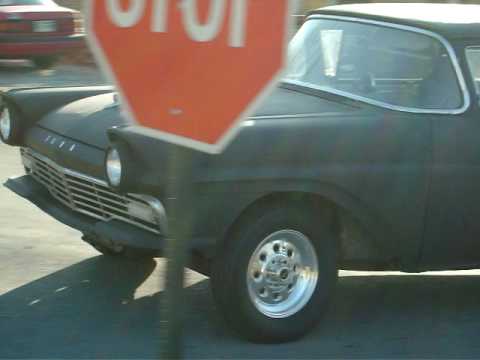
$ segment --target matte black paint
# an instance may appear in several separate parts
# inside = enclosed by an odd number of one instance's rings
[[[283,85],[268,99],[255,116],[244,123],[240,133],[221,155],[211,155],[195,152],[192,182],[195,189],[191,204],[197,216],[194,226],[195,249],[210,254],[227,233],[229,228],[248,207],[269,195],[291,193],[315,194],[327,199],[355,219],[380,251],[385,268],[396,268],[409,271],[471,267],[480,264],[480,227],[477,220],[480,214],[480,170],[479,111],[476,103],[463,115],[429,115],[392,111],[319,91]],[[26,131],[23,145],[31,147],[61,165],[73,170],[104,179],[103,163],[105,151],[109,144],[121,142],[133,152],[136,177],[128,191],[154,195],[162,201],[168,210],[172,202],[165,194],[174,167],[184,166],[171,155],[183,151],[194,152],[143,135],[125,121],[107,88],[23,89],[6,94],[8,101],[19,109],[29,120],[30,128]],[[460,43],[454,43],[464,73],[468,75]],[[357,268],[363,268],[375,260],[366,258]],[[474,99],[471,80],[467,80],[470,93]],[[72,143],[76,145],[75,151],[68,150]],[[68,145],[59,148],[58,143],[63,141]]]
[[[241,132],[224,153],[217,155],[195,154],[194,184],[196,197],[191,201],[198,215],[194,230],[195,237],[205,239],[210,246],[223,237],[229,227],[250,204],[272,193],[297,192],[318,194],[330,200],[352,214],[369,232],[384,251],[385,260],[399,259],[405,263],[417,258],[421,242],[429,176],[428,163],[431,156],[431,122],[423,116],[389,111],[327,94],[306,94],[291,88],[279,88],[252,119],[246,122]],[[112,106],[112,95],[104,94],[74,102],[49,113],[40,119],[26,134],[25,145],[31,147],[64,167],[103,179],[103,153],[109,143],[106,130],[112,126],[126,124],[117,108]],[[160,198],[169,209],[169,200],[165,198],[164,189],[171,180],[168,175],[172,166],[182,166],[169,156],[174,146],[139,134],[129,126],[108,131],[111,140],[125,142],[136,156],[136,163],[142,164],[131,192],[150,193]],[[20,92],[9,95],[14,102]],[[69,151],[70,144],[76,144],[75,151]],[[59,148],[61,141],[67,144]]]

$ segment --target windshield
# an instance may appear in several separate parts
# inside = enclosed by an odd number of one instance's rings
[[[50,4],[53,2],[50,0],[0,0],[0,6],[7,6],[26,5],[39,5]]]
[[[480,46],[478,47],[467,48],[466,53],[467,59],[473,79],[474,80],[475,88],[478,97],[479,95],[480,97]]]
[[[382,105],[394,106],[402,110],[446,110],[459,109],[463,103],[462,95],[450,56],[444,45],[438,39],[416,32],[383,26],[338,20],[312,19],[307,21],[292,40],[289,51],[289,65],[285,81],[333,92]]]

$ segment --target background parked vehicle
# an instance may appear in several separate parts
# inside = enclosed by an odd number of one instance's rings
[[[30,59],[39,68],[49,68],[67,51],[71,51],[84,47],[84,34],[83,23],[79,12],[74,10],[59,6],[53,0],[0,0],[0,59]]]

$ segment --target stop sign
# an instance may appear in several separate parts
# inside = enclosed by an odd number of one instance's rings
[[[285,50],[288,40],[294,0],[103,0],[90,2],[87,18],[90,44],[96,58],[116,86],[124,110],[132,120],[150,134],[165,140],[211,153],[220,152],[234,135],[239,126],[239,122],[253,112],[256,106],[275,86],[281,75],[285,58]]]

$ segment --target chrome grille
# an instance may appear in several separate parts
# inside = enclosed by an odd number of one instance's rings
[[[28,148],[22,148],[21,153],[23,163],[28,172],[33,178],[46,187],[51,195],[63,204],[73,210],[97,219],[107,221],[115,219],[137,226],[155,233],[159,233],[159,224],[149,203],[139,195],[121,195],[112,191],[104,181],[81,174],[62,167],[45,157]],[[144,209],[146,214],[152,214],[143,218],[132,214],[131,209],[134,205],[136,209]]]

